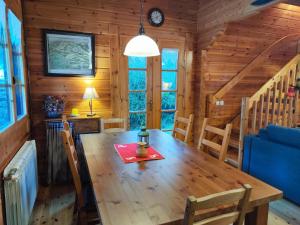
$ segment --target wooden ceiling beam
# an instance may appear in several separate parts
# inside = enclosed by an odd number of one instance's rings
[[[203,0],[199,0],[199,5],[198,9],[197,22],[198,20],[197,26],[198,32],[209,29],[212,27],[220,26],[220,25],[235,21],[238,21],[256,13],[264,9],[273,5],[285,1],[283,0],[276,0],[262,6],[252,6],[251,4],[254,0],[213,0],[209,1]]]

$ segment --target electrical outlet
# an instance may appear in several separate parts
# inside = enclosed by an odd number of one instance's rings
[[[224,104],[224,100],[217,100],[216,103],[217,106],[223,106]]]

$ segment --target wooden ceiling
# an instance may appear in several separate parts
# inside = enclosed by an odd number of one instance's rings
[[[199,0],[198,21],[197,25],[199,31],[207,30],[213,27],[216,27],[229,22],[236,21],[240,20],[244,18],[260,11],[277,3],[282,2],[282,0],[275,0],[267,4],[259,6],[252,6],[251,3],[255,0],[213,0],[209,1],[203,0]],[[296,2],[298,0],[289,0]]]

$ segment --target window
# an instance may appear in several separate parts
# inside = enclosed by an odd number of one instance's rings
[[[22,25],[20,20],[15,16],[11,10],[8,10],[4,1],[0,0],[0,132],[2,132],[14,123],[15,119],[21,119],[27,114],[25,88],[23,57],[22,34]]]
[[[177,94],[177,85],[178,63],[178,49],[173,49],[165,48],[162,50],[161,69],[161,130],[166,132],[170,132],[173,128],[174,124],[174,118],[176,110]]]
[[[24,70],[23,59],[22,36],[22,28],[20,20],[15,16],[11,10],[9,10],[8,15],[9,32],[10,40],[12,51],[12,60],[15,83],[15,92],[16,106],[16,110],[17,118],[19,119],[26,115],[26,106],[25,87]]]
[[[5,19],[6,13],[6,6],[4,1],[0,0],[0,131],[2,131],[12,124],[14,121],[13,98],[12,100],[12,81],[10,71],[9,54],[7,36],[6,17]]]
[[[146,114],[147,106],[147,59],[144,57],[128,57],[128,84],[129,106],[129,112],[130,130],[139,130],[142,126],[146,126],[147,112]]]

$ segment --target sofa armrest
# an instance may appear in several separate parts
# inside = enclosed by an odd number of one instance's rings
[[[249,173],[250,166],[251,154],[252,139],[256,137],[252,135],[248,135],[244,137],[243,155],[242,168],[243,172]]]

